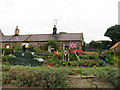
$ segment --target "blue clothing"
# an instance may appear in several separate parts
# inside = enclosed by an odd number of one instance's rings
[[[102,59],[104,63],[102,64],[106,64],[106,54],[100,54],[99,58],[100,56],[100,59]]]

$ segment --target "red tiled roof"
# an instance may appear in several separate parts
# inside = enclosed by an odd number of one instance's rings
[[[120,45],[120,42],[117,43],[110,48],[110,49],[114,49],[115,48],[119,45]]]

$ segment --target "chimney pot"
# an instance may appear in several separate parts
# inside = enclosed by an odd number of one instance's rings
[[[57,34],[57,30],[56,25],[54,25],[53,30],[53,34]]]
[[[18,28],[18,26],[16,26],[15,33],[16,36],[18,36],[20,31]]]

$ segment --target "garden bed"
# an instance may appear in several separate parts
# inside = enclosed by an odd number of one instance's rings
[[[68,82],[69,81],[68,79],[72,80],[74,82],[70,83],[74,85],[70,88],[76,88],[73,83],[74,83],[78,84],[78,88],[80,84],[76,83],[78,82],[82,83],[82,80],[85,79],[86,79],[86,82],[89,79],[99,80],[101,82],[109,82],[114,85],[112,86],[118,87],[120,86],[119,83],[120,77],[119,79],[118,73],[118,69],[112,66],[100,67],[92,68],[94,67],[85,67],[87,68],[79,67],[71,67],[73,66],[67,67],[61,67],[43,66],[36,67],[22,66],[14,66],[4,65],[3,68],[3,87],[11,86],[12,87],[28,87],[28,88],[32,87],[53,88],[69,88],[69,83],[72,81]],[[88,78],[83,78],[86,77]],[[79,78],[78,76],[79,74]]]

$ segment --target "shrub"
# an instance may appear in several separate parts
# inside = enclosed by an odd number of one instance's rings
[[[119,81],[120,83],[120,78],[119,74],[120,70],[117,70],[119,69],[111,66],[105,66],[107,67],[103,67],[89,68],[90,67],[84,68],[76,68],[75,72],[74,73],[76,72],[82,75],[92,75],[96,76],[95,79],[99,79],[101,81],[108,81],[114,85],[115,85],[116,88],[120,88],[120,84]]]
[[[79,65],[77,61],[69,61],[69,62],[71,66],[75,66]]]
[[[13,49],[3,48],[0,50],[1,51],[2,49],[2,54],[4,50],[4,55],[14,54],[13,53]]]
[[[103,60],[100,60],[100,58],[97,62],[97,66],[102,66],[103,64]]]
[[[108,69],[106,80],[110,82],[115,85],[115,86],[120,88],[120,82],[119,84],[120,80],[120,77],[118,71],[119,73],[120,69],[119,71],[116,69],[110,69],[109,71]]]
[[[98,55],[91,55],[90,54],[89,59],[98,59]]]
[[[11,59],[15,57],[11,56],[3,56],[2,58],[2,62],[8,62],[10,58]]]
[[[59,49],[58,48],[59,42],[56,40],[48,40],[48,45],[50,45],[52,49],[53,47],[55,51]]]
[[[8,82],[7,83],[8,84],[9,84],[19,87],[23,86],[27,87],[31,86],[35,86],[33,87],[37,86],[45,88],[63,88],[67,87],[67,85],[66,80],[68,75],[68,71],[66,69],[62,68],[46,67],[34,67],[24,66],[20,66],[16,65],[18,66],[13,66],[9,71],[7,74],[4,72],[3,71],[3,76],[4,74],[7,75],[3,78],[3,82],[4,80],[3,84],[6,84],[6,82],[8,80],[10,81]]]
[[[108,52],[107,56],[106,60],[107,58],[107,63],[111,64],[112,66],[114,62],[114,55],[110,53],[110,55]]]
[[[89,59],[89,56],[79,56],[80,59]]]
[[[21,47],[22,49],[21,44],[22,43],[15,43],[13,46],[15,51],[21,51]]]
[[[33,46],[33,51],[36,53],[40,53],[41,51],[39,46],[35,46],[34,48]]]
[[[2,67],[2,71],[9,71],[10,70],[12,66],[8,64],[3,64]]]
[[[2,85],[4,86],[10,84],[12,79],[11,74],[12,73],[7,72],[3,72],[2,75]]]

